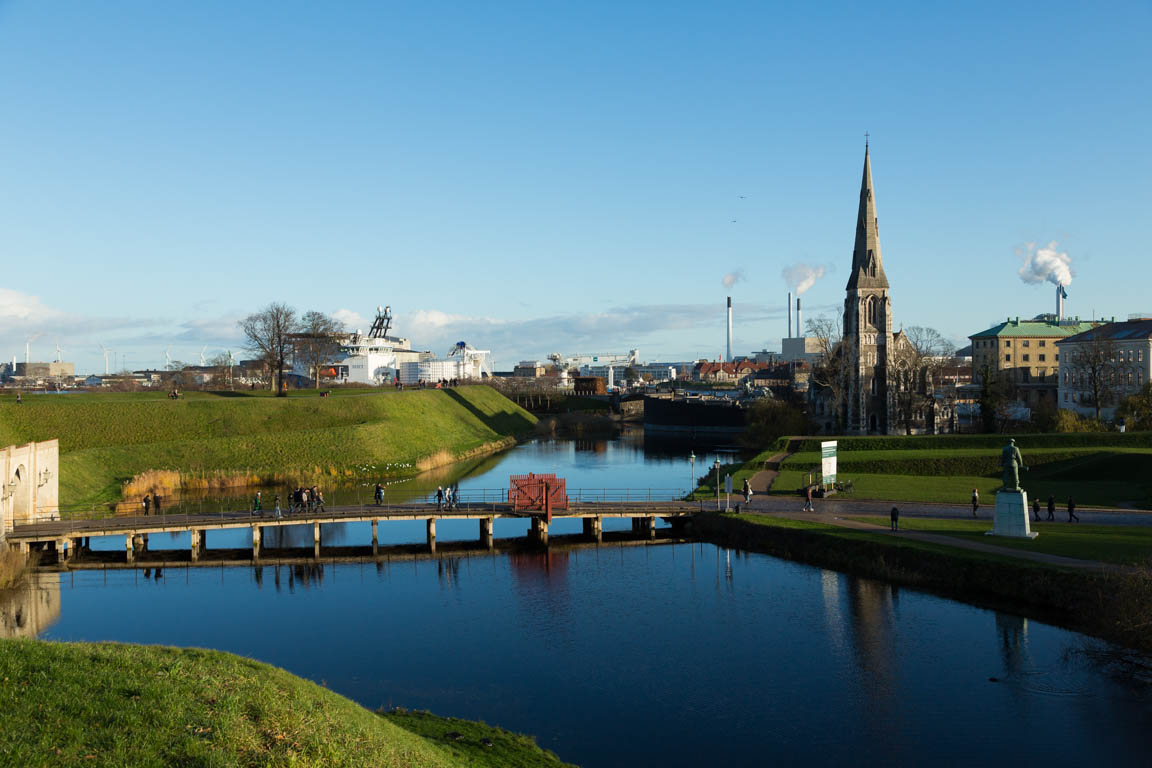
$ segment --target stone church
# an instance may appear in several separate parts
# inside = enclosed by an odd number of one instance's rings
[[[915,355],[907,336],[894,325],[889,283],[883,267],[869,150],[866,144],[851,270],[846,287],[841,342],[831,363],[835,370],[836,386],[814,389],[814,420],[820,432],[856,435],[932,431],[932,407],[911,408],[901,423],[897,416],[897,400],[900,392],[911,386],[930,399],[930,380],[909,370]],[[833,419],[838,414],[839,428]]]

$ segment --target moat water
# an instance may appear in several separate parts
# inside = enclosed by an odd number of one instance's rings
[[[827,765],[1146,765],[1152,721],[1152,662],[1075,633],[1027,619],[776,558],[693,543],[661,542],[389,562],[292,567],[175,568],[51,574],[0,608],[8,634],[35,634],[49,640],[109,640],[217,648],[266,661],[323,684],[371,708],[393,705],[476,719],[531,734],[566,760],[584,766]],[[690,470],[679,449],[665,455],[625,438],[587,451],[565,441],[523,445],[460,483],[462,489],[522,471],[653,477],[662,483]],[[368,526],[333,526],[337,542],[367,543]],[[380,525],[397,542],[422,540],[421,524],[406,532]],[[459,532],[462,539],[476,536],[474,522]]]

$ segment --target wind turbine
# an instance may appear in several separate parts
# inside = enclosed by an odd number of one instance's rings
[[[109,356],[110,350],[102,345],[99,345],[103,353],[105,365],[105,376],[109,375]]]
[[[202,349],[200,355],[200,363],[201,367],[206,367],[205,353],[207,346],[205,345]]]
[[[169,371],[171,362],[170,353],[170,347],[165,349],[165,371]]]
[[[62,361],[62,351],[58,341],[57,340],[56,347],[56,361],[54,362],[61,363]]]

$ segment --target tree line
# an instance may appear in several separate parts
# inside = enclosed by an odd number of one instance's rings
[[[287,395],[283,380],[284,368],[290,359],[305,364],[313,373],[316,386],[320,387],[320,373],[323,366],[331,361],[339,351],[338,336],[346,331],[343,324],[325,313],[312,310],[298,316],[295,309],[283,303],[273,302],[261,310],[246,317],[237,323],[245,338],[245,349],[271,369],[270,385],[278,397]]]

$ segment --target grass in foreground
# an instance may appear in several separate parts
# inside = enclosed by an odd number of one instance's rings
[[[257,766],[431,768],[477,765],[326,689],[271,666],[223,652],[150,646],[0,640],[0,709],[5,721],[0,733],[0,764],[17,766]],[[518,756],[510,745],[509,752],[523,766],[553,766],[561,764],[524,738]]]
[[[441,717],[425,712],[398,710],[383,714],[385,719],[444,748],[452,755],[460,759],[462,764],[479,768],[572,768],[571,764],[563,762],[552,752],[539,748],[531,737],[511,732],[480,722]]]
[[[902,517],[900,523],[901,529],[931,532],[1011,548],[1081,559],[1127,565],[1148,565],[1152,559],[1152,528],[1128,525],[1088,525],[1059,522],[1033,522],[1030,527],[1041,535],[1031,540],[1000,537],[986,537],[985,532],[991,529],[991,520],[965,520],[911,517]],[[861,516],[852,519],[888,527],[888,518]]]

